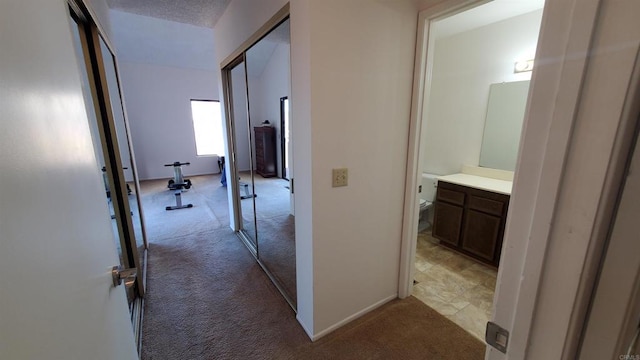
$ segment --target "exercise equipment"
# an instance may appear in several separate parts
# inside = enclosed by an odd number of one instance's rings
[[[193,185],[189,179],[184,179],[182,172],[182,165],[190,165],[189,161],[184,163],[175,162],[171,164],[165,164],[164,167],[173,167],[174,171],[174,178],[168,181],[168,188],[174,191],[176,202],[176,206],[167,206],[165,210],[174,210],[187,208],[191,208],[194,206],[191,204],[182,205],[181,192],[188,189]]]
[[[249,184],[239,181],[239,184],[240,188],[244,190],[244,195],[241,194],[240,198],[243,199],[257,197],[257,195],[249,192]]]
[[[242,199],[246,199],[256,197],[258,196],[256,194],[252,194],[249,190],[249,184],[246,183],[239,180],[239,185],[240,189],[244,192],[244,195],[241,194],[240,197]],[[218,159],[218,164],[221,175],[221,181],[222,186],[227,186],[225,170],[225,157],[221,155]]]
[[[109,187],[109,183],[107,173],[106,166],[102,166],[101,170],[103,174],[103,180],[105,187],[106,195],[109,200],[111,197],[111,192]],[[131,195],[132,191],[128,183],[126,184],[127,194],[127,195]],[[123,167],[124,171],[125,170],[129,169],[127,167]]]

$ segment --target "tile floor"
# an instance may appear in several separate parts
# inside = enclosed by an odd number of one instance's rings
[[[417,242],[415,283],[413,289],[413,295],[432,308],[483,341],[486,324],[490,317],[497,274],[496,270],[437,244],[438,240],[432,237],[429,231],[419,233]]]

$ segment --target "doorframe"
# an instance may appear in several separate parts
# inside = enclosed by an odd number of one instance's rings
[[[407,170],[405,180],[404,211],[400,261],[398,298],[405,298],[411,295],[415,270],[414,266],[416,250],[419,206],[418,193],[421,177],[424,146],[421,140],[424,136],[425,130],[423,123],[424,110],[428,105],[424,95],[428,92],[427,88],[430,83],[433,64],[433,51],[428,51],[434,42],[430,37],[430,26],[432,21],[438,20],[486,3],[492,0],[446,0],[441,3],[420,12],[417,26],[416,49],[412,97],[409,130],[409,142],[407,156]]]
[[[542,333],[544,324],[537,320],[535,312],[541,302],[539,296],[549,287],[542,279],[552,271],[555,275],[572,267],[584,266],[584,273],[572,274],[575,278],[565,280],[576,287],[553,295],[564,302],[579,306],[567,319],[556,319],[560,326],[556,327],[545,326],[547,334],[558,335],[555,346],[567,346],[559,351],[570,358],[583,323],[582,301],[593,286],[592,267],[601,254],[600,230],[610,222],[611,197],[619,188],[619,166],[626,161],[628,141],[623,135],[628,124],[622,118],[607,125],[619,130],[621,136],[611,140],[612,144],[597,144],[611,156],[609,165],[587,164],[586,168],[607,179],[597,193],[599,202],[588,204],[597,215],[591,225],[583,223],[588,241],[579,245],[584,252],[568,259],[559,259],[557,255],[548,254],[549,244],[558,247],[559,241],[552,231],[578,220],[571,217],[557,219],[556,215],[569,212],[571,203],[561,201],[558,196],[573,189],[571,196],[594,199],[593,179],[572,177],[570,186],[562,183],[571,175],[569,165],[576,166],[576,159],[581,155],[575,141],[584,139],[573,138],[577,120],[583,121],[579,113],[583,92],[583,87],[592,59],[586,56],[593,50],[594,35],[600,18],[601,3],[612,2],[607,0],[547,0],[544,7],[541,27],[515,176],[494,300],[492,320],[510,332],[508,354],[503,354],[488,346],[486,355],[488,359],[523,359],[532,348],[540,349],[543,344],[531,344],[530,336]],[[422,126],[423,108],[428,105],[424,100],[430,75],[429,28],[431,21],[482,3],[482,1],[446,0],[441,3],[422,11],[419,16],[407,166],[399,283],[399,297],[404,298],[411,294],[417,233],[418,191],[421,167],[421,148],[420,139],[425,130]]]

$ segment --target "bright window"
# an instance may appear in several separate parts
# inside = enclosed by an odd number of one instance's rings
[[[222,128],[222,115],[219,101],[201,100],[191,100],[191,105],[196,147],[196,151],[198,156],[224,155],[224,148]]]

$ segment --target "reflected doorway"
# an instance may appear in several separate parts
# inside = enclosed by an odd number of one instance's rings
[[[289,151],[290,147],[289,140],[290,133],[289,110],[289,101],[288,97],[282,97],[280,100],[280,113],[281,123],[280,127],[281,131],[281,165],[282,163],[281,176],[282,178],[288,180],[290,176],[289,173]]]

